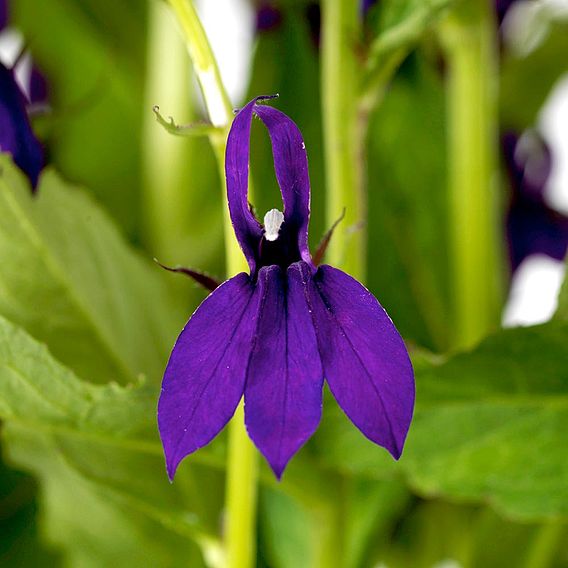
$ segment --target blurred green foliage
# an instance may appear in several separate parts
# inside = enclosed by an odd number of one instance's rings
[[[187,190],[176,227],[175,252],[164,251],[147,237],[148,202],[144,193],[148,142],[165,134],[153,119],[147,95],[148,5],[137,0],[19,0],[13,3],[13,21],[29,40],[32,54],[49,81],[52,112],[40,123],[51,164],[35,198],[7,157],[0,161],[0,413],[4,456],[0,464],[0,566],[218,566],[222,520],[225,444],[223,436],[185,461],[173,485],[167,481],[154,418],[162,370],[176,334],[203,295],[190,283],[162,272],[150,261],[158,249],[162,259],[222,273],[221,218],[222,196],[216,167],[205,139],[175,141],[186,162],[176,182]],[[346,568],[367,568],[383,561],[387,566],[426,567],[451,558],[467,567],[568,567],[564,543],[568,513],[567,393],[568,289],[565,283],[555,320],[542,326],[500,331],[469,353],[440,355],[451,342],[448,296],[444,67],[433,34],[447,3],[392,2],[373,12],[368,24],[369,45],[418,22],[412,33],[395,37],[404,59],[369,123],[366,176],[369,195],[369,284],[413,347],[418,392],[416,414],[403,459],[396,463],[358,433],[326,392],[324,420],[314,439],[298,454],[279,485],[262,465],[259,525],[259,567],[292,568],[317,566],[332,523],[341,527]],[[280,93],[279,107],[293,117],[305,135],[313,187],[311,241],[314,246],[326,229],[318,50],[306,18],[306,2],[281,2],[282,22],[257,37],[248,94]],[[555,82],[567,69],[566,21],[552,21],[546,34],[528,55],[503,52],[501,106],[502,126],[520,131],[531,125]],[[261,212],[279,204],[267,135],[254,126],[252,167],[256,208]],[[201,118],[188,80],[188,118]]]

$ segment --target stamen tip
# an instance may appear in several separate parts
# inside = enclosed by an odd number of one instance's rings
[[[265,234],[264,236],[267,241],[273,241],[277,240],[280,229],[284,221],[284,217],[283,213],[276,209],[272,209],[266,213],[264,217],[264,222]]]

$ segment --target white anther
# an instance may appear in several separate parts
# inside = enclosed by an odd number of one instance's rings
[[[273,241],[277,240],[279,231],[284,221],[284,217],[283,213],[276,209],[272,209],[265,214],[264,219],[265,238],[269,241]]]

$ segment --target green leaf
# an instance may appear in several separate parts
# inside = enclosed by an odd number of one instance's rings
[[[568,325],[564,322],[554,322],[542,326],[507,330],[490,337],[472,352],[460,354],[445,361],[416,357],[417,407],[403,456],[397,465],[380,449],[363,438],[331,404],[315,442],[322,461],[349,474],[380,478],[402,473],[413,489],[422,495],[447,497],[451,500],[488,503],[508,517],[524,520],[550,519],[568,516],[568,454],[565,450],[568,427],[568,368],[566,364],[566,346],[568,342]]]
[[[97,565],[118,565],[128,559],[138,565],[147,565],[143,557],[157,558],[148,565],[177,565],[181,559],[195,558],[196,566],[200,565],[197,542],[202,549],[214,550],[220,503],[210,495],[221,495],[222,478],[218,463],[209,451],[201,452],[193,467],[185,467],[174,484],[168,483],[155,425],[156,388],[142,385],[123,387],[113,384],[99,386],[80,381],[73,373],[54,360],[48,351],[20,329],[0,317],[0,418],[5,421],[4,437],[11,460],[36,474],[41,486],[43,525],[50,542],[63,547],[78,566],[97,566],[89,548],[101,547],[101,555],[96,556]]]
[[[303,566],[315,566],[317,535],[317,528],[314,524],[313,514],[302,504],[283,492],[267,489],[262,492],[259,507],[261,534],[261,553],[271,568],[291,568]]]
[[[91,381],[129,381],[142,372],[157,383],[176,335],[181,326],[185,314],[176,312],[159,268],[143,262],[124,242],[108,218],[82,190],[65,184],[51,169],[44,173],[36,196],[32,197],[27,182],[6,156],[0,157],[0,215],[3,221],[0,230],[0,314],[23,327],[38,339],[47,343],[57,358]]]
[[[509,516],[521,519],[533,519],[568,516],[568,455],[565,448],[568,425],[568,369],[566,365],[567,325],[553,323],[543,326],[507,330],[486,340],[473,352],[459,355],[440,365],[429,365],[418,369],[417,378],[419,405],[402,467],[414,487],[427,495],[444,494],[456,499],[487,502]]]

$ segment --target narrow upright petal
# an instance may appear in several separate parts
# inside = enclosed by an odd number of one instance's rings
[[[412,367],[403,341],[389,317],[372,294],[352,277],[334,268],[325,265],[320,267],[314,276],[310,292],[314,323],[325,377],[336,400],[347,415],[366,437],[387,449],[396,460],[400,457],[412,417],[414,402],[414,383]]]
[[[286,275],[277,265],[260,269],[258,285],[262,299],[258,317],[256,342],[251,356],[245,390],[245,419],[249,435],[268,461],[276,476],[280,478],[289,460],[315,431],[321,419],[323,374],[314,328],[306,299],[306,281],[300,267],[304,263],[295,263],[289,267]],[[306,266],[305,274],[309,275],[311,270]]]
[[[183,458],[211,441],[222,429],[232,416],[243,394],[247,364],[250,355],[258,308],[258,295],[247,274],[241,273],[223,284],[210,294],[193,315],[180,335],[174,347],[165,372],[158,408],[158,421],[160,434],[165,452],[168,475],[172,480],[178,465]]]
[[[297,126],[290,118],[280,111],[269,106],[257,105],[254,111],[264,123],[268,129],[272,144],[276,176],[281,190],[284,204],[284,219],[288,230],[298,235],[298,244],[302,260],[311,264],[308,242],[308,229],[310,210],[310,186],[307,155],[304,142],[300,131]]]
[[[255,98],[239,111],[232,124],[227,141],[225,166],[228,202],[231,219],[237,239],[250,267],[251,274],[255,273],[258,243],[262,237],[263,231],[261,226],[252,213],[249,207],[248,196],[249,161],[250,149],[250,134],[253,110],[256,103]]]
[[[0,63],[0,151],[10,153],[15,163],[28,176],[33,190],[36,187],[40,172],[43,166],[43,152],[40,144],[33,132],[27,114],[25,97],[15,80],[13,72]]]

